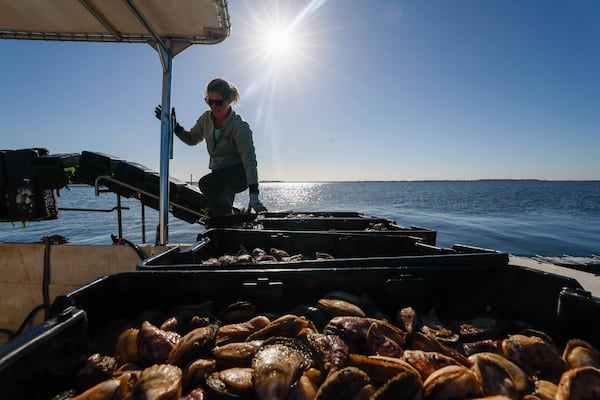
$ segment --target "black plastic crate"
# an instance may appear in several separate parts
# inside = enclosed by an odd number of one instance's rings
[[[142,269],[214,269],[221,265],[230,268],[281,268],[290,269],[304,267],[374,267],[401,265],[423,265],[435,261],[444,265],[470,264],[507,265],[509,255],[493,250],[456,245],[451,248],[442,248],[425,244],[417,237],[390,235],[370,235],[345,232],[270,231],[264,230],[230,229],[210,229],[198,235],[196,243],[190,246],[176,246],[143,261],[137,268]],[[290,256],[301,255],[301,259],[285,259],[281,261],[256,262],[255,260],[226,261],[215,264],[213,259],[223,256],[235,256],[241,252],[252,253],[255,248],[259,248],[269,253],[272,248],[286,251]],[[315,257],[317,252],[329,254],[333,259]]]
[[[83,183],[91,185],[95,185],[96,178],[100,176],[106,176],[113,177],[117,165],[123,159],[108,154],[97,152],[83,151],[81,155],[79,167],[75,178],[78,183]]]
[[[48,154],[48,150],[44,148],[29,148],[31,149],[4,150],[5,173],[6,185],[19,186],[32,182],[33,184],[33,165],[34,159]]]
[[[367,217],[360,213],[354,212],[301,212],[280,211],[255,214],[245,214],[211,218],[206,225],[211,228],[235,228],[294,231],[336,231],[341,232],[364,233],[371,235],[391,235],[412,236],[421,238],[424,243],[436,246],[437,232],[423,227],[416,226],[406,227],[398,225],[395,221],[383,218],[373,217]]]
[[[311,211],[313,212],[305,211],[269,211],[265,212],[261,212],[260,215],[261,218],[304,218],[327,217],[344,218],[351,217],[355,218],[366,217],[363,213],[358,212],[342,211]]]
[[[110,190],[114,191],[126,197],[131,197],[138,194],[139,190],[143,190],[146,174],[158,173],[157,172],[146,166],[133,162],[122,160],[116,164],[113,178],[119,182],[110,182],[106,183]],[[125,184],[129,186],[120,185],[119,181]],[[134,187],[133,189],[127,186]]]
[[[160,194],[160,174],[155,171],[149,171],[144,174],[143,189],[146,192],[156,197],[156,198],[142,194],[141,199],[144,204],[158,210],[160,205],[160,202],[158,198]],[[186,183],[170,176],[169,181],[169,201],[172,202],[176,200],[176,197],[179,192],[179,188],[186,185]]]
[[[332,217],[322,216],[302,218],[262,218],[260,215],[256,220],[256,224],[267,230],[288,230],[321,231],[325,230],[348,231],[360,231],[372,233],[408,235],[422,237],[427,244],[435,245],[437,233],[429,229],[418,227],[405,228],[388,219],[372,217]]]
[[[301,305],[313,304],[330,292],[341,291],[369,299],[370,312],[378,311],[392,318],[400,308],[408,305],[425,314],[433,308],[441,320],[460,320],[487,313],[511,320],[519,319],[550,335],[559,346],[571,338],[579,338],[599,347],[600,302],[598,298],[580,296],[581,286],[573,279],[515,266],[489,267],[465,265],[450,269],[433,264],[421,267],[327,269],[207,271],[164,271],[124,272],[103,277],[58,297],[53,306],[51,320],[0,348],[0,392],[7,398],[48,399],[54,395],[73,386],[76,372],[90,354],[97,352],[107,354],[112,350],[118,327],[128,320],[141,321],[142,317],[180,305],[208,303],[215,312],[240,299],[256,304],[258,314],[280,315],[291,312]],[[574,325],[569,322],[585,315],[586,323]]]
[[[38,188],[45,189],[59,189],[71,183],[73,179],[81,158],[81,154],[77,153],[59,153],[57,154],[51,154],[35,158],[32,162],[32,174]]]
[[[205,209],[208,203],[206,198],[198,188],[189,184],[180,184],[173,187],[172,200],[175,204],[172,208],[172,214],[176,217],[191,223],[198,222],[199,218],[205,218]]]
[[[26,184],[19,186],[8,185],[4,194],[6,203],[6,216],[4,220],[9,221],[36,221],[57,219],[58,215],[58,206],[56,190],[52,189],[39,189],[34,187],[32,183],[27,182]]]

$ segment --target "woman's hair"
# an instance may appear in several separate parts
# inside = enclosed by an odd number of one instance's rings
[[[207,86],[206,91],[206,96],[208,96],[208,92],[216,92],[221,94],[225,100],[229,100],[233,103],[236,103],[240,98],[239,91],[236,86],[232,84],[221,78],[216,78],[211,81]]]

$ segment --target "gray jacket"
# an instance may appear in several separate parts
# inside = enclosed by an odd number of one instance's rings
[[[257,161],[253,141],[252,132],[248,123],[243,120],[236,112],[230,109],[230,113],[221,129],[221,133],[219,139],[215,142],[213,134],[214,132],[214,122],[210,111],[207,111],[200,116],[194,126],[189,131],[185,130],[177,135],[183,142],[189,145],[195,145],[205,140],[210,158],[209,167],[212,171],[242,163],[246,173],[247,185],[258,184]]]

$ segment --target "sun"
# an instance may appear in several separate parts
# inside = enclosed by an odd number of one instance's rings
[[[293,43],[292,39],[287,31],[278,29],[275,29],[266,35],[264,46],[267,53],[275,57],[285,57],[290,54]]]
[[[260,3],[262,7],[250,2],[244,2],[247,18],[242,23],[244,33],[242,37],[244,44],[241,50],[245,53],[241,67],[245,68],[247,72],[252,74],[254,81],[269,82],[270,86],[284,84],[296,83],[300,86],[304,78],[313,74],[308,71],[316,66],[318,46],[324,41],[320,38],[321,31],[315,29],[314,18],[318,15],[318,11],[327,0],[309,0],[302,2],[294,0],[267,0]]]

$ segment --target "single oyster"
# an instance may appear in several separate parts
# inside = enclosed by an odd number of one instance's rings
[[[344,300],[338,299],[329,299],[325,298],[323,299],[319,299],[316,306],[331,317],[340,316],[357,316],[364,317],[366,316],[363,310],[358,306],[354,304]]]
[[[253,379],[254,383],[255,391],[259,399],[286,399],[290,392],[292,386],[296,384],[303,372],[312,366],[313,362],[310,356],[310,350],[298,340],[284,337],[274,337],[265,341],[261,347],[257,349],[252,360]]]
[[[114,352],[116,360],[118,365],[129,363],[139,363],[139,357],[137,339],[140,330],[136,328],[129,328],[122,332],[117,339]]]
[[[561,357],[556,347],[551,343],[538,336],[527,336],[519,334],[511,335],[502,341],[502,351],[505,356],[523,369],[529,375],[537,376],[538,378],[558,382],[562,373],[567,370],[567,364]]]
[[[171,331],[164,331],[147,321],[143,321],[137,337],[137,341],[138,353],[140,361],[150,365],[157,363],[164,363],[172,350],[175,348],[181,339],[181,337],[178,333]]]
[[[204,352],[214,347],[215,337],[218,330],[218,324],[212,324],[208,326],[194,329],[181,338],[178,344],[170,351],[166,362],[183,367],[192,360],[200,356]]]
[[[112,375],[116,368],[116,360],[114,357],[106,356],[102,356],[97,353],[88,357],[83,367],[78,372],[76,378],[78,391],[83,391],[99,383],[112,377]]]
[[[219,328],[216,337],[216,343],[219,345],[232,341],[243,341],[251,334],[267,326],[270,322],[269,318],[261,315],[252,318],[244,322],[224,325]]]
[[[337,335],[328,335],[317,333],[307,335],[307,340],[314,353],[318,356],[323,370],[330,374],[347,366],[349,355],[349,349],[346,343]]]
[[[206,386],[215,394],[219,397],[234,398],[252,393],[253,387],[252,368],[238,368],[236,367],[214,372],[206,379]]]
[[[165,364],[158,364],[145,369],[142,372],[139,384],[145,396],[144,400],[165,400],[180,399],[182,391],[182,370],[176,366]]]
[[[567,363],[571,369],[585,366],[589,366],[597,368],[600,368],[600,352],[589,343],[578,339],[570,339],[567,343],[563,352],[562,357]]]
[[[542,400],[555,400],[558,389],[557,385],[551,382],[544,380],[538,380],[534,382],[535,384],[534,392],[524,397],[525,398],[528,396],[533,396],[537,399]]]
[[[252,318],[255,314],[256,310],[256,306],[253,302],[247,301],[238,301],[230,304],[217,314],[217,318],[224,324],[230,324],[242,322]]]
[[[464,366],[458,366],[452,365],[437,370],[428,377],[423,384],[425,397],[429,400],[439,400],[464,399],[481,396],[481,386],[474,373]]]
[[[594,400],[600,398],[600,369],[592,367],[581,367],[574,369],[570,369],[563,374],[558,385],[558,389],[556,395],[556,400]]]
[[[299,336],[308,329],[311,325],[310,321],[304,317],[300,317],[292,314],[286,314],[272,321],[267,325],[249,335],[246,339],[247,341],[256,340],[264,340],[276,336],[289,337],[291,338]]]
[[[219,365],[229,368],[234,367],[249,367],[254,353],[263,344],[263,340],[252,340],[254,341],[228,343],[222,346],[218,346],[213,349],[212,352]]]
[[[462,365],[453,358],[438,352],[428,352],[421,350],[405,350],[403,354],[402,358],[419,371],[421,378],[425,379],[435,371],[443,367],[450,365]]]
[[[118,379],[110,379],[99,383],[80,394],[72,398],[71,400],[95,400],[112,399],[113,395],[117,392],[122,382]]]
[[[478,353],[468,357],[473,363],[472,371],[474,371],[482,386],[483,394],[488,395],[503,395],[515,399],[519,398],[519,393],[524,392],[528,387],[529,382],[527,376],[520,367],[513,363],[503,356],[493,353]]]
[[[367,373],[373,383],[378,386],[382,385],[395,376],[406,371],[414,372],[417,376],[420,373],[408,363],[400,358],[381,356],[368,356],[357,354],[350,354],[350,365],[358,368]]]
[[[379,355],[393,357],[398,357],[402,356],[403,350],[400,344],[393,339],[386,335],[387,331],[379,324],[377,322],[373,322],[369,328],[366,335],[366,346],[370,355]]]
[[[187,389],[197,387],[201,384],[203,384],[208,376],[216,370],[217,366],[217,362],[213,359],[209,359],[199,358],[189,363],[185,368],[183,372],[182,379],[182,384],[184,389]]]
[[[369,400],[419,400],[423,399],[423,383],[417,373],[408,370],[400,373],[389,380],[374,393]]]
[[[323,383],[320,387],[315,397],[315,400],[351,399],[354,399],[361,391],[365,390],[365,387],[370,387],[373,392],[375,391],[370,384],[370,380],[368,375],[360,369],[353,367],[346,367],[330,375]]]

